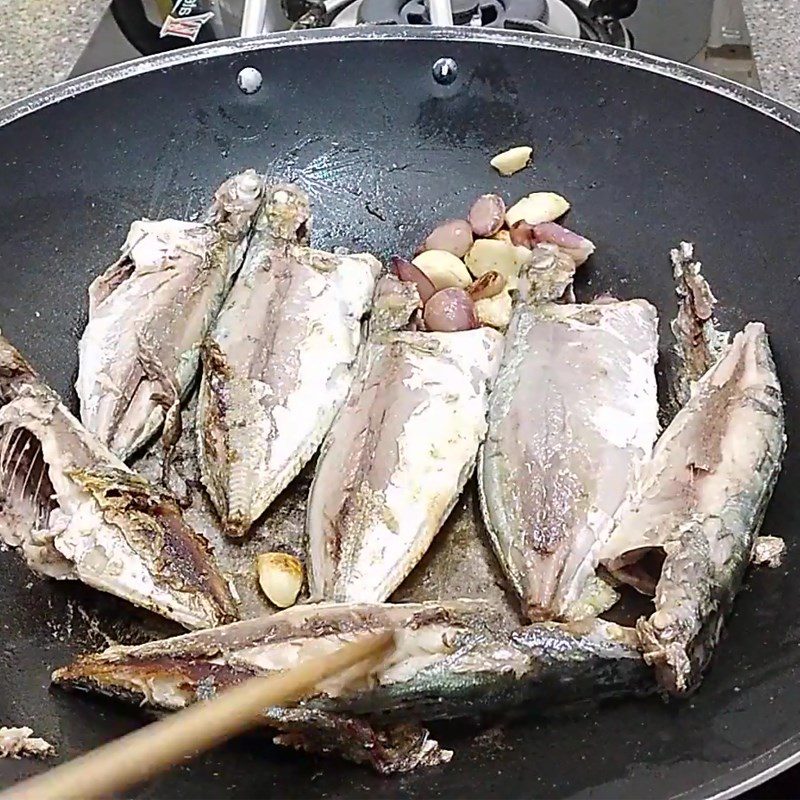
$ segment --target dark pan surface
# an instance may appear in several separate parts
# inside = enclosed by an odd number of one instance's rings
[[[571,225],[596,241],[598,250],[578,289],[584,297],[607,289],[623,297],[646,296],[668,317],[674,312],[667,250],[683,237],[696,242],[728,326],[762,318],[769,328],[785,390],[790,442],[800,422],[797,394],[800,377],[800,194],[800,141],[791,112],[722,82],[676,66],[591,45],[535,37],[395,30],[384,33],[279,37],[239,46],[226,44],[156,60],[122,81],[126,67],[34,100],[35,114],[9,109],[0,130],[0,316],[4,332],[70,401],[88,281],[114,257],[131,220],[141,216],[183,215],[203,208],[213,187],[228,174],[249,165],[304,185],[312,194],[315,244],[369,249],[381,256],[410,250],[436,219],[463,214],[474,195],[496,189],[510,199],[536,189],[553,189],[572,199]],[[700,692],[686,703],[622,702],[545,721],[532,716],[477,738],[461,724],[436,731],[457,754],[449,767],[389,780],[337,761],[293,755],[253,735],[202,757],[139,791],[137,797],[564,797],[711,796],[758,778],[799,750],[800,516],[793,500],[800,477],[797,450],[791,446],[764,530],[788,538],[789,551],[783,568],[751,573],[715,662]],[[12,553],[0,554],[0,724],[29,724],[69,758],[139,725],[140,714],[110,702],[48,690],[49,671],[82,650],[132,636],[143,618],[124,604],[75,587],[35,579]],[[487,165],[491,154],[519,142],[535,144],[535,168],[501,179]],[[432,83],[430,66],[441,54],[455,57],[461,70],[455,84],[444,89]],[[245,64],[260,67],[266,79],[259,94],[244,97],[235,87],[235,75]],[[0,761],[0,785],[41,769],[36,763]]]

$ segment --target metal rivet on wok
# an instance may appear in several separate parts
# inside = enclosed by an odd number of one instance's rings
[[[448,57],[439,58],[433,65],[432,70],[434,80],[441,85],[448,85],[453,83],[457,76],[458,70],[458,66],[454,59]]]
[[[258,69],[251,67],[244,67],[238,74],[237,79],[237,83],[241,91],[246,94],[254,94],[261,88],[262,82],[262,75]]]

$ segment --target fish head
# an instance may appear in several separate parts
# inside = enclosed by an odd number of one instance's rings
[[[235,241],[242,239],[249,229],[253,218],[261,205],[264,194],[264,178],[252,168],[227,179],[215,192],[214,199],[207,215],[206,223],[218,229],[225,238]]]
[[[419,292],[415,284],[407,281],[403,281],[391,274],[386,274],[378,280],[375,290],[370,322],[370,333],[373,338],[377,336],[395,331],[399,331],[407,328],[412,317],[422,306]]]
[[[19,352],[0,334],[0,406],[4,405],[17,397],[23,388],[30,385],[38,380],[36,373]]]
[[[148,481],[125,468],[100,463],[87,468],[68,470],[66,474],[82,494],[80,500],[82,507],[74,516],[89,516],[96,521],[98,533],[91,549],[75,542],[74,525],[57,540],[57,545],[72,557],[84,558],[85,569],[92,569],[96,559],[112,561],[121,558],[128,547],[135,555],[137,565],[129,570],[119,569],[117,578],[130,580],[130,592],[148,594],[146,586],[151,584],[171,612],[167,615],[190,627],[204,627],[230,621],[237,617],[237,611],[228,586],[211,559],[207,543],[188,526],[175,499],[170,495],[157,489]],[[141,587],[136,586],[137,575],[142,576]],[[109,535],[102,537],[101,528],[107,528]]]
[[[518,292],[521,299],[532,305],[558,300],[565,296],[571,289],[577,267],[576,261],[569,252],[552,243],[540,243],[533,248],[530,259],[522,269],[519,279]]]
[[[0,540],[22,551],[31,569],[54,578],[75,578],[173,619],[189,627],[207,627],[237,618],[237,612],[229,587],[220,574],[205,541],[186,524],[176,501],[137,475],[79,423],[11,345],[0,336]]]
[[[310,205],[307,194],[298,187],[290,184],[276,184],[268,187],[265,191],[264,203],[257,224],[259,230],[264,230],[279,242],[308,244],[311,221]]]

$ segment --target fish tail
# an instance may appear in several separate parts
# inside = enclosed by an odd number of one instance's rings
[[[240,514],[227,517],[224,524],[224,532],[228,537],[238,539],[243,538],[249,530],[251,524],[248,518]]]
[[[236,538],[240,538],[246,534],[254,520],[253,507],[253,497],[254,493],[253,470],[245,464],[233,462],[229,467],[228,480],[227,503],[228,510],[225,522],[226,533]]]

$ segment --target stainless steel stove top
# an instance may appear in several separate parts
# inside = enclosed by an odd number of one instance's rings
[[[633,34],[636,48],[677,61],[692,64],[756,88],[760,86],[741,0],[642,0],[633,15],[624,22]],[[88,44],[72,70],[71,76],[81,75],[99,68],[139,57],[142,53],[129,42],[109,8],[103,16]]]

